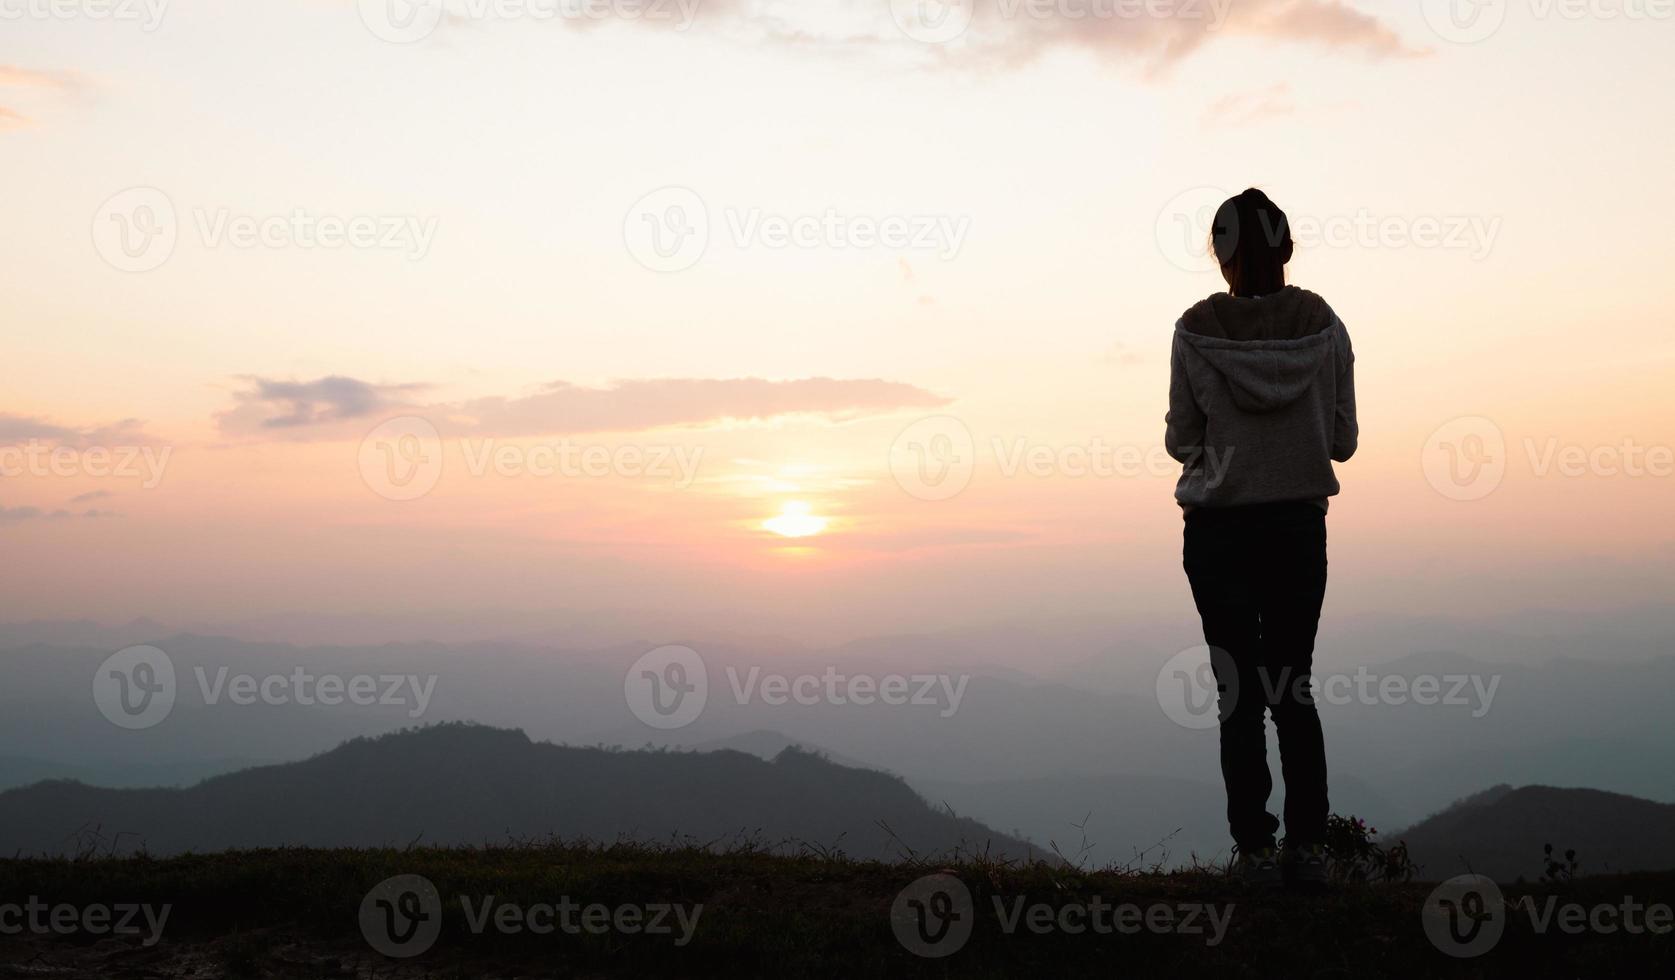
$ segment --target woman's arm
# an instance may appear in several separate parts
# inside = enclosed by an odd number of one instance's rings
[[[1169,409],[1166,415],[1165,447],[1170,456],[1179,462],[1191,465],[1202,456],[1206,432],[1207,417],[1195,399],[1185,367],[1185,343],[1177,334],[1172,345]]]
[[[1340,322],[1337,327],[1340,332],[1341,348],[1338,353],[1339,359],[1335,415],[1331,457],[1334,461],[1343,462],[1348,460],[1355,454],[1358,444],[1358,425],[1354,379],[1354,354],[1347,330]]]

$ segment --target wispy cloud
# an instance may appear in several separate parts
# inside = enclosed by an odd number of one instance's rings
[[[81,428],[59,424],[34,416],[23,416],[0,413],[0,445],[14,445],[32,441],[82,448],[94,446],[131,445],[150,442],[139,419],[127,419],[105,425]]]
[[[382,385],[342,376],[330,376],[307,382],[269,380],[258,377],[249,377],[250,388],[237,394],[239,406],[217,417],[222,430],[305,428],[364,418],[411,402],[411,397],[428,386],[418,384]]]
[[[1030,61],[1057,50],[1083,50],[1109,61],[1128,61],[1155,75],[1220,39],[1241,36],[1307,44],[1331,50],[1378,58],[1417,54],[1389,25],[1338,0],[1162,0],[1154,4],[1130,4],[1101,0],[1077,0],[1035,5],[1026,0],[977,0],[976,13],[963,45],[949,46],[947,60],[956,62],[962,51],[988,60],[1017,63]],[[1084,16],[1066,16],[1087,10]]]
[[[912,6],[880,0],[698,0],[652,8],[644,16],[615,19],[645,29],[705,32],[755,44],[775,44],[803,51],[842,53],[893,51],[949,66],[1002,67],[1024,64],[1056,50],[1083,50],[1108,60],[1125,60],[1155,74],[1219,38],[1240,35],[1297,42],[1379,58],[1418,53],[1391,26],[1342,0],[1030,0],[948,0],[936,14],[967,25],[947,38],[936,25],[921,33],[919,21],[897,21]],[[596,28],[611,19],[567,16],[564,23],[578,29]],[[445,23],[457,27],[471,22],[451,12]],[[947,43],[927,43],[924,34],[942,35]]]
[[[70,95],[78,93],[83,87],[82,77],[72,72],[50,71],[24,68],[16,65],[0,64],[0,89],[24,90],[28,92]],[[33,118],[8,105],[0,104],[0,131],[30,129],[36,122]]]
[[[32,506],[7,507],[0,504],[0,525],[18,523],[36,520],[52,520],[87,519],[114,516],[111,512],[92,509],[76,512],[65,509],[48,511]]]
[[[913,407],[935,407],[948,400],[908,384],[878,380],[849,380],[818,378],[782,381],[745,378],[741,379],[668,379],[620,381],[606,388],[588,388],[557,381],[534,395],[513,399],[493,398],[477,399],[460,405],[455,414],[469,421],[472,428],[487,433],[515,435],[549,432],[634,431],[657,427],[714,423],[726,420],[758,420],[793,414],[815,414],[837,418],[849,418]]]
[[[1341,0],[1271,0],[1265,3],[1253,3],[1249,0],[1239,0],[1234,20],[1241,31],[1277,39],[1310,42],[1330,47],[1350,48],[1375,57],[1394,57],[1421,53],[1375,16],[1364,12]]]
[[[1127,367],[1143,363],[1146,359],[1142,353],[1126,343],[1118,341],[1113,343],[1111,347],[1097,355],[1098,362]]]
[[[1282,82],[1265,89],[1254,92],[1229,94],[1211,104],[1204,113],[1203,123],[1213,126],[1234,126],[1274,119],[1294,114],[1297,108],[1292,98],[1291,85]]]
[[[731,420],[760,420],[809,413],[837,420],[947,404],[948,399],[912,385],[875,379],[812,378],[778,381],[757,378],[620,380],[599,388],[559,381],[550,383],[527,395],[482,397],[462,402],[422,402],[412,397],[429,386],[419,384],[382,385],[336,376],[307,382],[250,379],[250,387],[236,395],[239,404],[215,417],[224,436],[296,439],[328,439],[358,436],[366,419],[404,414],[421,415],[456,433],[514,437],[549,434],[644,430],[665,427],[719,424]]]
[[[45,89],[60,91],[74,91],[82,86],[81,77],[71,72],[50,71],[24,68],[18,66],[0,64],[0,86]]]

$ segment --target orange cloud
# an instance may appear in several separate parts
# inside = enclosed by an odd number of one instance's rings
[[[1355,48],[1374,58],[1418,54],[1420,50],[1409,47],[1400,36],[1373,16],[1356,9],[1339,0],[1281,0],[1255,5],[1245,0],[1237,6],[1239,15],[1234,18],[1242,31],[1262,36],[1317,43],[1331,47]]]
[[[72,73],[28,69],[13,65],[0,64],[0,87],[4,87],[73,95],[81,89],[80,78]],[[33,119],[8,106],[0,105],[0,131],[12,131],[30,128],[35,124]]]

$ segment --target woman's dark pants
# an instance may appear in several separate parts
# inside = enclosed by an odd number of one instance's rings
[[[1232,835],[1242,852],[1273,846],[1279,820],[1266,809],[1272,783],[1266,757],[1265,709],[1273,715],[1279,743],[1285,789],[1285,826],[1289,844],[1323,844],[1328,810],[1325,758],[1321,725],[1309,685],[1314,644],[1327,578],[1325,511],[1309,501],[1235,507],[1193,509],[1185,517],[1184,562],[1220,689],[1220,759],[1228,798],[1227,815]]]

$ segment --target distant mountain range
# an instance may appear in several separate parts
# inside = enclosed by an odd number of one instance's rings
[[[546,839],[693,841],[724,846],[745,840],[792,853],[806,845],[859,858],[895,859],[980,851],[1007,858],[1064,858],[1097,866],[1113,860],[1146,867],[1163,858],[1220,857],[1220,787],[1179,778],[1054,776],[983,783],[907,781],[893,774],[837,761],[776,731],[756,731],[688,751],[569,747],[532,741],[521,731],[456,722],[354,740],[304,761],[244,769],[181,788],[98,788],[63,778],[0,792],[0,854],[62,855],[87,849],[160,855],[275,846],[340,847],[483,844]],[[1384,842],[1405,841],[1425,880],[1473,871],[1501,880],[1534,879],[1543,872],[1543,845],[1576,852],[1583,873],[1675,870],[1675,806],[1591,789],[1498,786],[1464,799],[1403,831],[1383,833]],[[1044,824],[1044,811],[1061,818]]]
[[[1406,830],[1386,836],[1407,841],[1411,858],[1422,865],[1422,877],[1440,879],[1471,871],[1503,881],[1538,879],[1545,869],[1544,845],[1552,844],[1556,857],[1574,849],[1581,874],[1675,870],[1675,806],[1598,790],[1531,786],[1522,787],[1498,786],[1465,799]]]
[[[117,788],[145,788],[190,786],[207,778],[271,762],[265,759],[232,758],[139,764],[130,762],[103,764],[93,763],[73,764],[29,757],[0,756],[0,791],[29,785],[46,780],[70,780],[94,786]]]
[[[805,844],[862,859],[946,855],[957,849],[1023,859],[1042,855],[1030,843],[933,809],[896,776],[840,766],[812,753],[788,749],[769,762],[738,751],[692,752],[573,748],[533,742],[521,731],[462,724],[446,724],[356,740],[302,762],[253,768],[209,779],[187,789],[110,789],[59,780],[0,793],[0,854],[71,854],[100,840],[121,854],[142,850],[155,855],[273,846],[336,847],[477,844],[549,838],[660,841],[686,839],[721,845],[750,840],[783,851],[796,851]]]
[[[624,699],[624,677],[653,641],[608,646],[454,641],[315,646],[164,632],[156,623],[138,621],[119,627],[41,623],[0,626],[0,789],[60,778],[108,788],[182,787],[266,761],[305,759],[354,739],[436,722],[471,722],[525,732],[537,742],[625,748],[736,749],[771,761],[786,746],[815,747],[837,765],[894,773],[939,811],[971,818],[1016,838],[1081,850],[1085,828],[1089,864],[1124,863],[1164,838],[1171,861],[1225,854],[1216,731],[1182,729],[1164,713],[1155,688],[1160,664],[1192,639],[1191,623],[1157,631],[1117,631],[1108,623],[1070,623],[1055,632],[1021,628],[877,638],[821,649],[774,641],[691,641],[704,657],[709,684],[708,706],[690,726],[667,731],[647,727]],[[1675,805],[1675,736],[1660,698],[1675,682],[1675,632],[1657,627],[1606,633],[1592,620],[1550,624],[1537,618],[1530,629],[1553,630],[1530,639],[1419,623],[1410,634],[1372,622],[1340,622],[1323,635],[1320,669],[1400,683],[1470,681],[1460,702],[1353,698],[1323,705],[1333,809],[1391,832],[1492,784],[1584,786]],[[965,685],[959,704],[774,703],[737,694],[735,674],[820,675],[832,668],[850,676],[933,675]],[[425,709],[403,701],[365,705],[213,701],[204,686],[225,671],[260,679],[301,670],[316,676],[406,676],[435,686]],[[110,724],[91,696],[92,679],[119,642],[151,641],[169,654],[178,677],[178,696],[165,722],[136,731]],[[1453,639],[1470,655],[1439,649]]]

